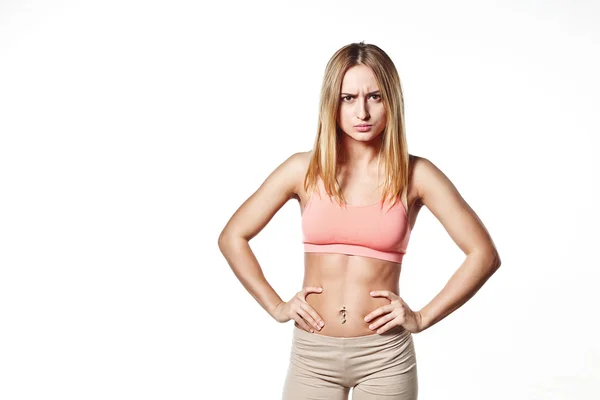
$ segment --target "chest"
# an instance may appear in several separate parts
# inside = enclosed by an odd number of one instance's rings
[[[304,242],[317,243],[354,243],[374,248],[386,249],[403,247],[410,233],[410,229],[407,216],[403,204],[399,202],[393,205],[387,204],[382,206],[381,202],[364,206],[339,205],[333,200],[326,196],[319,199],[318,195],[309,201],[302,213],[302,230]]]

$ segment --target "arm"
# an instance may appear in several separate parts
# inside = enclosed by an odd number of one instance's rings
[[[234,213],[220,234],[218,241],[219,248],[236,276],[244,287],[265,310],[272,316],[275,308],[283,301],[267,281],[257,260],[249,245],[249,241],[261,231],[283,205],[298,192],[296,186],[305,171],[301,153],[295,153],[286,160],[271,173],[262,184]]]
[[[443,289],[424,307],[419,312],[421,323],[421,330],[427,329],[441,320],[460,307],[476,293],[498,268],[501,264],[500,257],[490,236],[482,222],[462,197],[447,176],[430,161],[425,158],[420,157],[415,164],[414,176],[420,200],[433,214],[441,223],[453,240],[466,255],[466,259],[449,280]]]

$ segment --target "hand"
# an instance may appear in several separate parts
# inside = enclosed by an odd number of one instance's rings
[[[377,290],[370,293],[372,297],[387,297],[392,303],[381,307],[368,314],[365,318],[365,321],[368,322],[377,317],[385,315],[368,327],[373,330],[378,329],[376,333],[381,334],[397,326],[401,325],[407,330],[412,333],[419,333],[422,329],[422,317],[420,313],[412,311],[408,305],[396,294],[388,290]]]
[[[282,302],[277,306],[273,312],[273,316],[277,321],[281,323],[289,321],[291,319],[295,320],[304,330],[314,333],[314,331],[311,326],[319,330],[324,326],[324,321],[306,301],[306,296],[310,293],[321,293],[323,288],[311,287],[306,287],[299,291],[289,302]]]

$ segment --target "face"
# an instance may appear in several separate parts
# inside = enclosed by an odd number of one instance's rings
[[[340,95],[340,104],[337,122],[342,131],[356,140],[363,141],[368,141],[376,137],[384,130],[386,123],[386,116],[384,106],[375,77],[371,69],[364,65],[356,65],[347,70],[342,81],[342,87]],[[363,128],[356,126],[365,124],[369,126]]]

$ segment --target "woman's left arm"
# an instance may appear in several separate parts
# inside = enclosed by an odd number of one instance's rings
[[[418,312],[420,323],[420,331],[428,328],[440,321],[460,307],[476,293],[495,272],[501,264],[500,256],[489,233],[480,219],[462,197],[451,181],[439,168],[426,158],[418,157],[414,166],[413,182],[416,186],[420,202],[427,207],[440,222],[456,244],[466,255],[466,259],[449,280],[442,290],[424,307]]]

